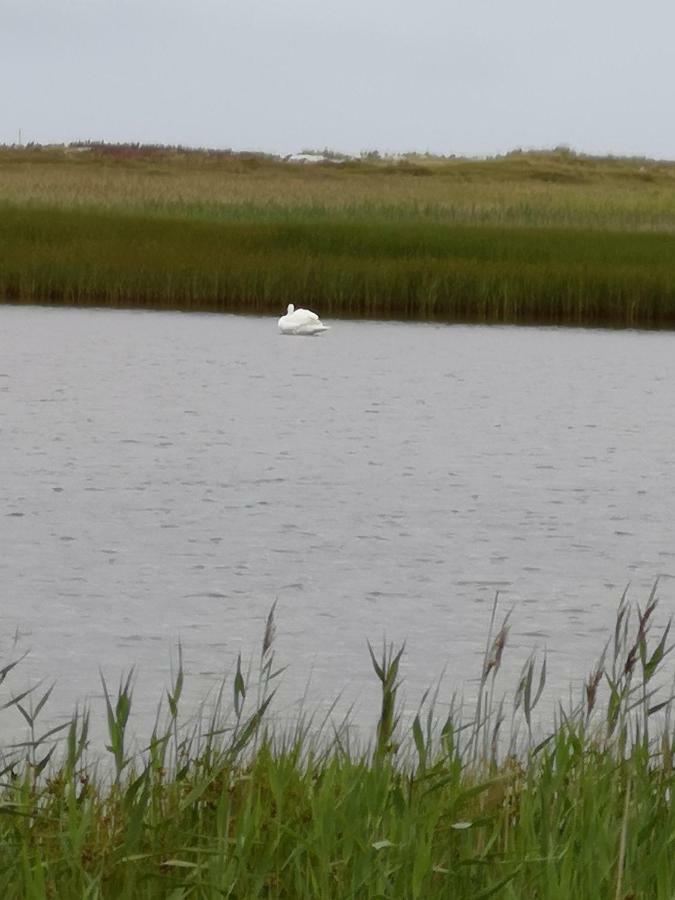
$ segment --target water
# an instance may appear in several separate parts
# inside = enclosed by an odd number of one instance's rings
[[[608,636],[621,592],[629,581],[633,598],[643,601],[657,575],[675,573],[673,541],[675,334],[337,321],[322,339],[281,338],[270,319],[171,313],[0,307],[0,523],[3,659],[12,659],[12,636],[31,653],[13,676],[16,690],[41,678],[59,680],[50,707],[53,715],[70,713],[78,699],[100,695],[98,667],[114,682],[131,664],[137,667],[136,718],[145,732],[168,680],[171,651],[182,640],[189,705],[194,706],[241,654],[258,655],[267,612],[277,599],[277,660],[288,665],[276,711],[292,717],[302,694],[323,708],[341,691],[361,722],[373,717],[377,693],[365,640],[408,642],[403,667],[405,698],[411,708],[446,666],[447,693],[478,675],[492,600],[499,589],[504,610],[515,604],[505,661],[505,686],[510,686],[531,648],[548,648],[551,704],[588,672]],[[662,619],[675,611],[675,584],[664,578],[660,590]]]

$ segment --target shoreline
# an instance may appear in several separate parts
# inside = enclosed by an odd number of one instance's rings
[[[667,233],[525,228],[394,221],[387,223],[331,220],[308,222],[300,211],[289,210],[287,222],[200,220],[105,210],[3,206],[0,227],[4,252],[0,264],[0,295],[11,302],[185,310],[273,315],[291,303],[318,309],[323,317],[467,323],[675,328],[675,236]]]
[[[254,154],[121,145],[90,144],[72,147],[0,148],[0,295],[11,301],[279,315],[289,303],[317,308],[324,317],[414,321],[675,329],[675,162],[581,156],[563,148],[546,152],[516,152],[487,160],[426,157],[389,158],[370,153],[358,159],[329,158],[310,163]]]

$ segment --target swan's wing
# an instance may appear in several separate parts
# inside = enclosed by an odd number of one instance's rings
[[[319,318],[317,314],[307,309],[300,308],[295,310],[290,317],[294,322],[296,321],[300,324],[314,322],[318,322]]]
[[[329,330],[329,326],[324,325],[320,322],[311,322],[297,327],[293,333],[297,335],[317,335]]]

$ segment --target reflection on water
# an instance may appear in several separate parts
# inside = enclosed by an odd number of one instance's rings
[[[450,687],[478,675],[492,598],[499,589],[505,607],[516,604],[505,662],[510,685],[531,647],[548,647],[549,694],[554,700],[590,669],[608,634],[620,595],[628,581],[640,600],[658,574],[675,572],[671,529],[674,493],[672,387],[675,382],[675,334],[339,322],[320,340],[280,337],[274,320],[212,315],[0,307],[0,524],[4,657],[17,628],[30,652],[22,678],[58,678],[53,707],[68,713],[77,699],[98,691],[98,666],[112,679],[133,663],[139,672],[136,705],[148,715],[168,681],[170,648],[182,640],[192,703],[231,665],[238,651],[257,652],[269,606],[278,598],[277,659],[289,665],[278,710],[289,712],[306,688],[310,704],[332,700],[340,690],[367,716],[377,693],[365,641],[408,641],[403,673],[411,706],[446,667]],[[675,609],[675,587],[667,578],[661,583],[662,616]]]

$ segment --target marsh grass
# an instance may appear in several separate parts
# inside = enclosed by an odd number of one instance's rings
[[[368,647],[382,698],[373,744],[359,747],[350,741],[348,722],[300,720],[294,728],[280,730],[270,716],[280,672],[274,653],[274,609],[267,621],[257,676],[245,677],[239,657],[233,677],[223,683],[210,713],[184,721],[180,711],[184,675],[181,655],[148,743],[132,750],[127,734],[133,695],[131,674],[123,676],[115,692],[104,682],[110,767],[89,746],[89,713],[77,712],[61,728],[41,734],[38,724],[52,689],[40,693],[28,713],[29,693],[6,700],[28,722],[30,739],[5,751],[0,798],[0,889],[4,897],[249,897],[534,898],[672,898],[675,887],[672,694],[662,688],[663,664],[669,652],[669,626],[655,630],[656,591],[635,610],[622,597],[612,638],[584,683],[578,702],[559,706],[549,732],[534,736],[531,716],[545,687],[545,664],[527,660],[513,696],[499,695],[495,685],[508,644],[509,613],[498,623],[499,607],[494,606],[474,715],[463,717],[457,704],[439,721],[436,695],[425,694],[411,725],[401,719],[397,695],[403,647],[384,644],[380,653]],[[526,721],[528,735],[516,746],[517,719]],[[512,738],[500,735],[510,706]],[[2,682],[12,673],[12,662],[0,674]]]
[[[402,221],[409,218],[445,221],[449,223],[640,230],[675,230],[675,164],[639,159],[604,159],[580,156],[564,150],[546,153],[515,153],[488,161],[418,156],[395,160],[372,156],[337,165],[302,166],[262,155],[181,151],[170,148],[91,146],[83,148],[0,149],[0,200],[25,205],[128,209],[190,218],[283,216],[286,210],[300,210],[304,216],[316,211],[347,217]]]
[[[372,156],[335,165],[303,166],[251,154],[187,152],[180,149],[94,146],[0,151],[0,297],[15,302],[37,302],[277,314],[289,303],[319,306],[323,315],[481,322],[518,322],[660,327],[675,325],[675,164],[581,157],[564,150],[546,154],[514,154],[495,160],[436,159],[412,155],[396,161]]]
[[[317,306],[325,316],[387,317],[476,322],[523,322],[663,326],[675,325],[675,234],[464,226],[424,222],[382,223],[289,217],[285,222],[203,221],[105,211],[41,209],[6,206],[0,210],[0,295],[11,301],[205,310],[274,314],[291,302]]]

